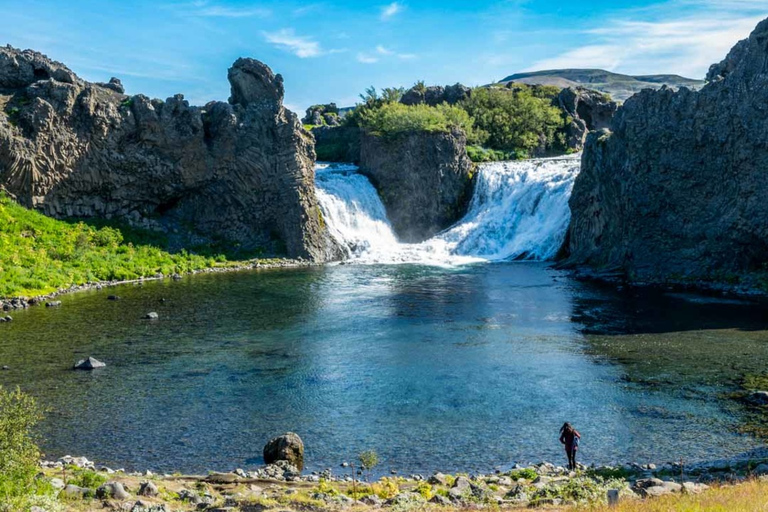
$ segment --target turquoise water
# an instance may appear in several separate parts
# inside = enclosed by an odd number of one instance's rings
[[[563,461],[557,430],[564,420],[572,422],[583,434],[582,459],[586,462],[660,462],[682,458],[691,461],[736,454],[761,444],[757,439],[738,433],[744,418],[738,405],[723,397],[743,373],[759,372],[768,362],[768,316],[764,306],[659,292],[624,291],[577,282],[541,263],[505,263],[444,269],[406,265],[374,266],[346,265],[199,276],[65,296],[61,308],[35,308],[14,314],[15,322],[0,325],[0,364],[13,368],[0,374],[1,385],[20,385],[49,407],[43,446],[48,456],[83,455],[112,467],[192,472],[261,465],[261,449],[268,438],[289,430],[299,433],[306,443],[308,470],[335,467],[366,449],[376,449],[382,460],[381,472],[486,471],[520,462]],[[109,366],[91,373],[71,371],[72,363],[91,354]],[[141,320],[148,311],[159,312],[159,321]],[[107,301],[108,294],[119,294],[122,301]]]

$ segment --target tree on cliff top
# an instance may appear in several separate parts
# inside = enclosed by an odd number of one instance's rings
[[[455,106],[444,104],[433,107],[423,104],[408,106],[395,102],[391,102],[374,109],[365,109],[360,112],[360,126],[370,133],[387,137],[395,137],[399,135],[421,131],[430,132],[449,132],[455,129],[464,130],[470,143],[480,143],[484,137],[483,133],[475,129],[474,121],[465,110]]]
[[[552,105],[552,100],[546,92],[532,87],[522,86],[512,90],[493,88],[475,88],[470,97],[462,102],[461,106],[473,119],[477,129],[487,134],[486,144],[492,149],[529,154],[537,149],[564,148],[563,129],[565,125],[565,119],[560,109]]]

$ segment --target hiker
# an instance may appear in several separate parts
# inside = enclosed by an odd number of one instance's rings
[[[576,461],[576,453],[578,449],[580,438],[581,437],[578,431],[573,428],[567,421],[560,429],[560,442],[564,444],[568,460],[568,464],[569,470],[577,470]]]

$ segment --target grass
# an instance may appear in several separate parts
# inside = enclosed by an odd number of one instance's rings
[[[19,205],[0,193],[0,297],[27,296],[41,295],[74,285],[115,280],[129,280],[161,274],[183,273],[218,266],[227,266],[227,258],[221,255],[191,253],[184,250],[174,253],[164,249],[165,240],[162,234],[123,227],[91,225],[81,222],[70,222],[53,219]]]
[[[604,505],[586,508],[573,508],[569,510],[588,510],[594,512],[751,512],[768,511],[768,482],[753,480],[738,485],[718,487],[697,495],[687,494],[669,495],[657,498],[645,500],[622,500],[617,506],[611,507]]]

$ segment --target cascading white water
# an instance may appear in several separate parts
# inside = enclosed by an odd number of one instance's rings
[[[467,213],[456,225],[426,241],[418,244],[399,243],[386,217],[385,210],[375,189],[365,177],[356,173],[356,167],[347,165],[318,164],[316,185],[319,201],[331,236],[344,247],[349,259],[362,263],[417,263],[437,265],[454,265],[474,262],[519,259],[547,260],[553,258],[563,242],[570,217],[568,201],[580,164],[579,155],[567,157],[483,164],[479,166],[476,188]]]

